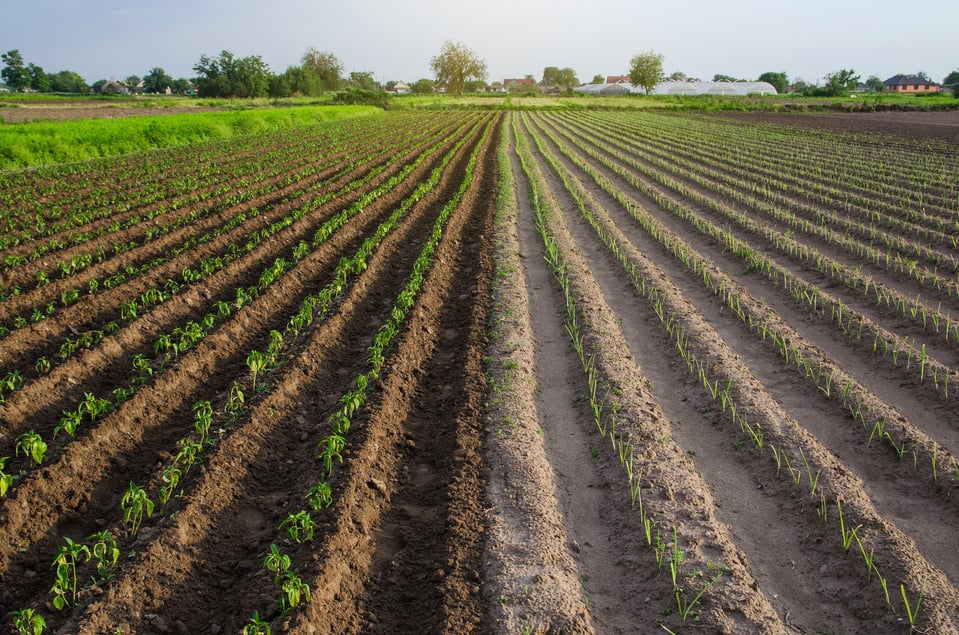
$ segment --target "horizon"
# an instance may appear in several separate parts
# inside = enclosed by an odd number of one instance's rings
[[[809,0],[800,7],[781,5],[771,15],[767,2],[744,0],[729,8],[698,0],[671,7],[640,5],[623,0],[602,0],[586,9],[571,1],[526,0],[520,3],[490,0],[482,14],[460,8],[466,3],[411,0],[400,7],[384,0],[334,1],[322,8],[307,0],[280,0],[264,7],[252,0],[171,0],[162,7],[134,6],[115,0],[34,0],[30,5],[9,7],[0,31],[0,52],[18,49],[27,63],[34,63],[49,73],[74,70],[88,83],[145,75],[156,66],[175,79],[197,77],[193,67],[203,54],[212,57],[227,49],[239,58],[258,54],[274,74],[297,65],[308,48],[331,53],[343,64],[343,72],[371,72],[378,83],[432,79],[429,63],[447,39],[461,42],[487,63],[487,83],[531,75],[538,82],[545,67],[573,68],[581,84],[589,83],[595,75],[627,75],[632,56],[650,49],[663,55],[665,75],[678,72],[707,81],[717,74],[753,81],[765,72],[785,72],[791,84],[801,80],[816,86],[827,73],[852,68],[862,80],[925,72],[936,84],[959,66],[959,57],[950,49],[953,24],[959,23],[959,8],[942,0],[918,0],[909,7],[913,20],[904,24],[901,7],[887,0],[877,2]]]

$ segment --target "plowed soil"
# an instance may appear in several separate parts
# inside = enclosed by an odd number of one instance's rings
[[[955,214],[957,164],[948,151],[953,113],[825,115],[673,115],[622,113],[452,112],[392,113],[362,124],[343,122],[152,156],[158,167],[141,172],[128,204],[101,201],[97,178],[119,179],[133,168],[129,158],[90,163],[75,173],[48,168],[0,182],[12,212],[6,234],[23,237],[3,251],[0,376],[15,371],[21,379],[0,404],[0,470],[14,477],[0,503],[0,628],[13,631],[14,611],[33,608],[58,633],[207,633],[274,632],[315,633],[863,633],[959,633],[956,397],[905,365],[838,331],[829,314],[809,310],[705,231],[709,223],[724,228],[795,277],[834,295],[869,323],[917,343],[944,374],[959,374],[959,346],[779,249],[776,241],[722,215],[727,204],[886,286],[959,312],[948,285],[937,291],[766,213],[767,201],[798,214],[897,210],[913,169],[883,159],[894,146],[930,153],[924,219]],[[325,469],[319,457],[337,412],[370,367],[372,347],[408,282],[422,272],[422,284],[361,407],[353,415],[342,456]],[[787,359],[689,266],[698,257],[739,301],[738,310],[774,328],[838,379],[830,392]],[[116,566],[78,557],[76,597],[54,606],[55,559],[69,539],[90,549],[102,530],[117,540]],[[778,157],[801,147],[822,153],[822,166],[806,190],[781,183],[755,164],[746,137]],[[168,502],[158,495],[195,431],[196,403],[210,402],[214,424]],[[842,152],[883,164],[883,187],[858,197],[870,179],[844,182]],[[311,596],[292,604],[267,562],[274,548]],[[121,502],[131,483],[142,486],[156,508],[134,530]],[[34,215],[90,208],[104,214],[42,233]],[[91,395],[110,400],[106,412],[85,415],[74,435],[56,427]],[[158,346],[158,338],[200,325],[212,314],[203,337],[173,353]],[[303,303],[327,292],[335,299],[295,334],[288,330]],[[883,416],[892,444],[853,419],[851,402]],[[455,205],[425,270],[414,266],[449,202]],[[382,237],[365,261],[339,279],[336,272],[375,235]],[[20,442],[33,431],[50,444],[39,466]],[[279,354],[257,377],[251,371],[249,354],[278,346]],[[935,240],[925,240],[947,269],[951,220]],[[58,264],[95,251],[102,242],[105,256],[67,274]],[[310,508],[306,494],[324,478],[330,487],[330,504]],[[310,536],[285,532],[291,515],[303,510],[312,522]],[[129,302],[156,288],[170,291],[129,315]],[[761,443],[731,416],[726,398],[761,432]],[[97,336],[61,360],[62,346],[96,331]],[[834,153],[816,145],[825,132],[844,144]],[[679,343],[709,372],[705,385]],[[799,170],[784,158],[768,172]],[[709,142],[687,143],[699,130],[708,130]],[[844,201],[825,205],[817,187]],[[395,229],[377,233],[397,213]],[[196,174],[193,190],[178,184]],[[72,303],[61,294],[83,289]]]

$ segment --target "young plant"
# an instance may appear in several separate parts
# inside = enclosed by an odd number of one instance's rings
[[[120,550],[114,537],[106,530],[102,530],[91,535],[88,539],[93,541],[90,546],[90,553],[92,558],[96,564],[98,575],[102,578],[106,578],[108,572],[117,565],[120,554]]]
[[[310,515],[308,511],[302,510],[295,513],[291,513],[283,520],[279,526],[279,530],[284,530],[298,543],[311,540],[317,525]]]
[[[31,457],[34,462],[38,465],[42,463],[48,447],[39,434],[32,430],[17,436],[15,453],[18,457],[22,449],[25,455]]]
[[[900,584],[901,593],[906,611],[908,620],[910,625],[910,632],[916,631],[916,620],[923,598],[924,592],[925,580],[923,580],[915,606],[911,606],[910,602],[908,598],[907,591],[904,584]]]
[[[148,497],[144,488],[131,481],[130,485],[124,494],[121,501],[124,521],[129,527],[131,536],[135,536],[142,522],[144,516],[151,517],[154,510],[154,502]]]
[[[269,552],[264,560],[264,567],[268,570],[273,572],[275,576],[275,584],[279,584],[282,574],[288,570],[291,564],[291,560],[289,556],[281,553],[275,544],[271,544]]]
[[[285,571],[281,576],[281,580],[280,584],[282,592],[280,603],[282,612],[287,613],[293,608],[297,607],[301,602],[309,603],[311,598],[310,593],[309,586],[303,582],[297,574],[291,571]]]
[[[85,544],[75,542],[68,537],[64,537],[66,545],[61,545],[52,565],[55,570],[56,580],[51,590],[54,595],[53,604],[59,611],[67,606],[75,604],[77,599],[77,562],[84,555],[88,562],[91,556],[89,548]]]
[[[306,497],[310,506],[314,511],[318,511],[331,505],[333,501],[331,488],[327,482],[321,482],[309,490]]]
[[[46,623],[43,617],[36,613],[35,609],[31,608],[26,608],[10,612],[11,622],[18,635],[41,635],[46,627]]]
[[[258,611],[254,611],[253,615],[248,624],[244,625],[242,632],[242,635],[271,635],[271,628],[268,622],[260,619]]]
[[[251,371],[252,375],[252,381],[253,389],[256,390],[257,376],[267,365],[267,358],[259,350],[252,350],[247,357],[247,364]]]
[[[4,473],[5,464],[9,457],[0,457],[0,497],[4,497],[11,486],[12,486],[14,479],[13,475]]]

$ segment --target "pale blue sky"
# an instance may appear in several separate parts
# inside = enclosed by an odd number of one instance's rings
[[[650,49],[663,54],[666,73],[678,71],[707,80],[717,73],[753,80],[764,71],[785,71],[791,79],[815,83],[828,72],[851,67],[864,78],[925,71],[935,82],[959,67],[955,28],[959,21],[959,3],[955,0],[792,0],[673,0],[669,1],[583,0],[157,0],[6,0],[0,30],[0,53],[19,48],[26,61],[36,63],[46,71],[75,70],[90,83],[102,79],[142,76],[158,65],[174,78],[195,76],[192,68],[202,53],[213,57],[226,48],[238,56],[260,55],[275,73],[298,63],[307,47],[334,53],[342,62],[346,71],[372,71],[379,81],[431,77],[429,62],[447,38],[460,41],[487,61],[490,82],[530,74],[540,80],[544,66],[572,67],[584,83],[594,76],[627,73],[631,56]]]

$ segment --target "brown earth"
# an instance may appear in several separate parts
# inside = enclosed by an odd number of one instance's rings
[[[343,137],[358,152],[348,172],[318,167],[343,155],[318,150],[316,173],[288,184],[280,174],[257,185],[265,191],[243,204],[211,205],[211,214],[72,279],[79,285],[165,251],[255,206],[258,214],[243,225],[119,286],[0,340],[4,370],[22,368],[26,383],[0,404],[0,454],[12,456],[3,471],[19,475],[0,506],[0,623],[9,627],[11,611],[32,606],[60,633],[238,633],[255,613],[277,632],[326,633],[909,633],[899,586],[923,598],[918,625],[924,633],[955,633],[959,568],[954,532],[956,482],[945,466],[936,482],[866,437],[838,399],[829,399],[748,329],[633,217],[644,209],[685,245],[702,253],[737,292],[780,319],[792,338],[837,364],[884,408],[898,409],[896,423],[935,438],[942,462],[959,450],[948,423],[956,405],[837,334],[828,322],[795,308],[789,296],[654,201],[656,191],[710,219],[713,214],[647,176],[642,190],[611,168],[623,160],[592,141],[592,118],[550,113],[423,113],[402,123],[418,126],[415,143],[387,125]],[[168,364],[154,358],[154,375],[126,401],[72,437],[58,436],[42,466],[36,468],[15,447],[15,437],[32,428],[49,440],[60,415],[87,394],[106,395],[129,379],[133,354],[149,355],[154,337],[213,309],[299,243],[434,145],[423,162],[222,323]],[[368,402],[353,418],[342,463],[333,462],[331,507],[312,512],[313,538],[298,543],[278,527],[323,477],[317,450],[331,430],[330,416],[367,366],[368,346],[387,319],[443,206],[455,197],[476,148],[476,169],[444,231],[411,313],[400,329]],[[221,254],[320,194],[337,193],[328,202],[259,243],[251,252],[194,284],[44,376],[32,371],[33,358],[69,335],[72,323],[96,328],[131,297],[202,257]],[[334,271],[429,175],[452,152],[435,188],[417,198],[362,269],[348,277],[342,299],[286,345],[279,363],[252,387],[246,354],[266,348],[304,299],[330,283]],[[124,524],[120,498],[132,480],[154,495],[183,435],[193,434],[193,404],[206,398],[214,405],[217,431],[175,496],[132,534]],[[119,567],[103,577],[84,561],[78,604],[60,612],[51,605],[51,562],[65,537],[79,541],[105,528],[120,540]],[[718,115],[735,127],[757,123],[828,129],[868,145],[852,128],[881,132],[885,144],[903,135],[937,138],[953,125],[948,113],[927,125],[905,112],[899,118],[851,120],[839,115]],[[738,408],[765,432],[765,446],[757,448],[689,369],[634,276],[658,290],[667,311],[685,326],[689,345],[723,387],[728,377]],[[279,546],[313,597],[287,614],[279,609],[280,590],[263,564],[271,545]],[[538,217],[564,260],[587,363],[570,346],[569,303],[545,259]],[[839,544],[838,502],[877,560],[876,574]],[[57,295],[13,270],[28,288],[7,300],[11,316]],[[638,128],[605,133],[638,162],[645,160]],[[234,381],[247,393],[243,411],[231,419],[224,410]],[[875,310],[869,317],[918,339],[923,333]],[[600,432],[591,409],[589,372],[598,380],[597,404],[607,431]],[[795,483],[772,457],[773,446],[801,474]],[[794,275],[829,284],[793,262]],[[889,606],[876,580],[880,570],[889,583]],[[619,246],[622,256],[612,256],[600,235]],[[227,169],[220,185],[238,187]]]
[[[0,103],[8,107],[0,107],[0,120],[11,122],[35,121],[39,120],[58,121],[93,118],[109,119],[139,116],[177,114],[222,111],[223,108],[196,104],[172,106],[155,106],[130,102],[94,102],[89,100],[75,101],[42,101],[34,102],[22,100],[4,102],[0,99]]]

